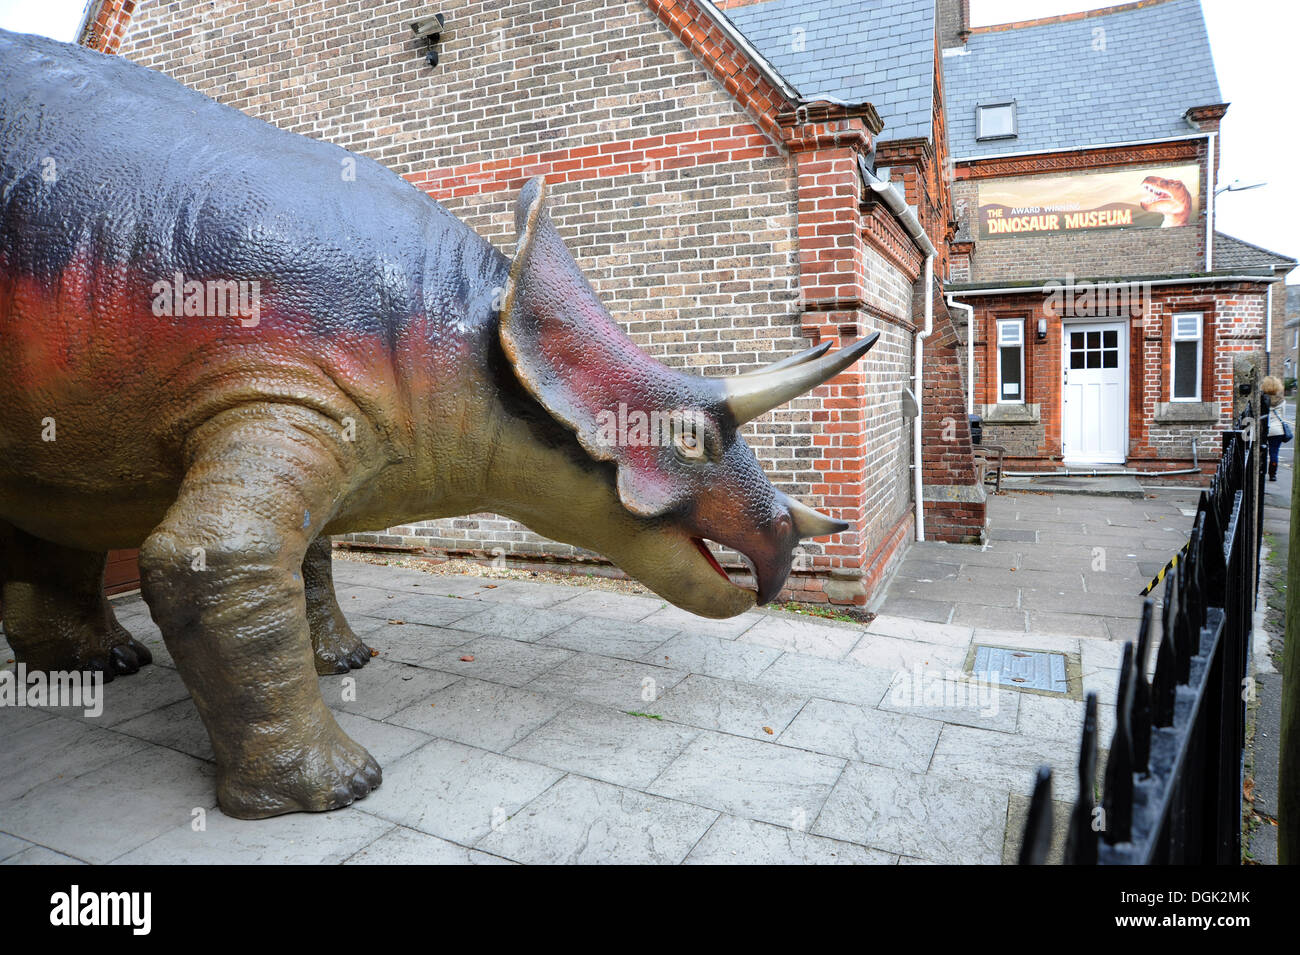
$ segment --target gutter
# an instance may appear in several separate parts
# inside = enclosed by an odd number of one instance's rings
[[[964,310],[966,314],[967,328],[967,400],[966,404],[968,417],[974,414],[974,336],[973,319],[974,307],[968,304],[957,302],[950,293],[946,299],[949,307]]]
[[[1259,274],[1227,274],[1195,277],[1124,281],[1086,282],[1087,286],[1095,290],[1114,287],[1140,285],[1158,286],[1203,283],[1238,282],[1271,282],[1270,277]],[[1078,288],[1080,283],[1052,283],[1048,284],[993,288],[964,288],[956,290],[953,294],[959,294],[964,297],[1001,294],[1015,294],[1029,292],[1044,292]]]
[[[913,385],[917,411],[913,426],[913,471],[916,541],[925,541],[922,465],[923,355],[924,341],[933,331],[934,302],[933,297],[933,267],[936,249],[920,224],[915,212],[891,182],[880,179],[868,168],[864,158],[859,156],[859,167],[865,184],[886,206],[925,255],[924,271],[925,291],[925,326],[915,336]]]

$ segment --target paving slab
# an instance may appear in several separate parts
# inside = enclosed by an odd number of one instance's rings
[[[441,739],[435,739],[386,767],[383,785],[356,806],[363,812],[470,847],[560,779],[564,773],[547,767]]]
[[[721,619],[706,618],[667,604],[667,606],[644,618],[641,622],[652,625],[729,639],[734,639],[764,619],[764,614],[752,611],[731,618]]]
[[[1006,823],[1007,793],[953,780],[853,762],[847,765],[812,829],[814,833],[936,863],[993,864],[1000,863]]]
[[[140,740],[96,726],[87,721],[56,717],[38,722],[13,732],[4,729],[9,713],[23,711],[0,708],[0,765],[5,769],[0,775],[0,826],[16,835],[23,835],[5,825],[10,806],[51,781],[67,780],[122,760],[144,749],[146,745]]]
[[[189,825],[194,809],[215,813],[215,769],[209,764],[167,749],[149,748],[137,750],[78,776],[52,779],[26,792],[21,798],[5,800],[0,810],[6,832],[53,850],[91,863],[107,863],[179,824]],[[106,807],[111,807],[112,825],[105,824]]]
[[[906,715],[889,713],[851,704],[814,699],[805,706],[796,718],[778,737],[780,744],[833,756],[921,773],[926,772],[944,723]]]
[[[584,703],[566,703],[556,715],[530,732],[506,751],[508,755],[630,788],[644,790],[700,733],[699,729],[645,716],[612,711],[608,708]]]
[[[442,651],[428,658],[426,665],[460,677],[466,677],[514,686],[521,686],[576,655],[573,651],[556,647],[540,646],[499,637],[480,637],[460,647]]]
[[[388,721],[430,735],[497,752],[504,751],[550,720],[566,706],[564,699],[497,683],[465,678],[419,702],[398,712]]]
[[[855,662],[834,661],[791,653],[787,653],[758,675],[755,682],[798,695],[870,706],[879,704],[895,676],[895,671],[861,665]]]
[[[829,621],[811,621],[803,619],[794,619],[789,616],[772,614],[755,624],[737,638],[737,642],[835,660],[843,659],[861,639],[864,630],[860,624]]]
[[[1050,765],[1057,779],[1072,780],[1078,763],[1078,743],[1054,739],[1041,739],[968,726],[948,725],[943,727],[929,767],[930,775],[955,779],[993,789],[1032,794],[1037,768],[1042,765]]]
[[[799,712],[805,702],[802,696],[778,692],[771,688],[722,680],[697,674],[693,674],[671,688],[657,701],[646,705],[646,711],[678,724],[715,730],[760,740],[780,734]]]
[[[565,611],[582,616],[612,619],[633,622],[640,621],[655,612],[668,606],[667,602],[661,598],[616,593],[598,591],[585,591],[565,602]]]
[[[480,844],[483,849],[520,862],[534,864],[675,864],[682,861],[718,816],[712,810],[575,776],[568,776],[483,838]]]
[[[327,705],[337,710],[379,720],[387,719],[398,711],[429,698],[438,691],[453,683],[458,678],[450,674],[380,658],[373,658],[364,668],[340,675],[320,676],[321,693]]]
[[[943,624],[883,614],[879,614],[867,626],[867,632],[915,642],[930,643],[965,648],[971,643],[974,629],[970,626]]]
[[[132,865],[247,865],[251,864],[302,865],[338,864],[342,862],[393,828],[390,823],[358,812],[341,812],[314,814],[291,814],[258,821],[254,826],[243,820],[234,819],[215,810],[205,814],[202,828],[196,830],[193,822],[187,822],[116,858],[114,863]]]
[[[548,609],[482,601],[478,611],[462,617],[447,625],[452,629],[470,631],[478,634],[502,637],[529,642],[538,641],[549,634],[573,623],[580,618],[577,614]]]
[[[891,865],[898,861],[895,855],[866,847],[722,813],[686,858],[686,864],[717,865]]]
[[[64,854],[55,852],[44,847],[34,845],[0,862],[0,865],[84,865],[88,863]]]
[[[687,676],[685,672],[648,664],[608,658],[588,653],[578,653],[532,681],[527,688],[540,692],[551,693],[606,705],[621,711],[643,709],[645,704],[654,702],[667,690]]]
[[[381,836],[345,860],[346,865],[507,865],[512,863],[497,856],[461,846],[443,839],[400,826],[392,826]]]
[[[733,641],[701,634],[683,633],[673,637],[643,657],[647,662],[723,679],[744,682],[753,681],[782,655],[782,651],[766,645],[754,645],[738,640]]]
[[[678,630],[644,623],[604,617],[580,617],[576,622],[552,632],[540,641],[543,645],[556,646],[578,651],[631,660],[643,658],[678,634]]]
[[[814,754],[768,742],[754,741],[717,733],[703,733],[651,784],[650,792],[775,825],[791,827],[802,820],[815,818],[845,764],[846,760]]]

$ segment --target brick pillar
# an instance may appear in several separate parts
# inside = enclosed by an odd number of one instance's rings
[[[82,35],[78,41],[81,45],[101,52],[113,54],[117,53],[136,6],[136,0],[99,0],[88,12]]]
[[[978,482],[973,460],[972,441],[966,409],[965,383],[960,352],[964,343],[936,280],[934,291],[933,333],[924,341],[922,403],[922,475],[926,538],[932,540],[963,543],[980,543],[983,539],[986,516],[986,491]],[[919,282],[913,296],[914,312],[919,325],[924,321],[924,284]]]
[[[858,156],[870,150],[881,121],[870,105],[847,107],[821,103],[778,115],[787,145],[796,158],[798,179],[798,230],[803,333],[813,342],[831,340],[837,348],[850,344],[863,334],[867,324],[867,237],[862,220],[863,187],[857,165]],[[813,490],[822,496],[823,510],[850,523],[850,528],[825,547],[825,556],[813,564],[824,575],[823,588],[830,603],[864,605],[868,599],[871,568],[887,559],[901,541],[895,532],[884,542],[872,540],[868,511],[866,401],[867,374],[861,362],[814,392],[822,407],[813,414],[822,480]]]

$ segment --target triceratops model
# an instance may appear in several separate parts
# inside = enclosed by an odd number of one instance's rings
[[[101,592],[107,550],[139,546],[143,595],[213,742],[222,810],[246,818],[345,806],[380,784],[380,767],[334,722],[315,675],[364,665],[371,652],[350,630],[333,596],[329,535],[483,511],[505,514],[543,534],[600,552],[668,600],[697,614],[725,618],[772,599],[783,586],[798,541],[845,529],[772,487],[737,428],[830,378],[865,354],[875,335],[829,356],[821,346],[755,373],[724,380],[687,375],[650,359],[621,332],[584,279],[547,215],[543,182],[527,182],[519,198],[513,261],[390,170],[335,146],[278,130],[130,62],[57,42],[0,32],[0,567],[5,631],[18,659],[32,669],[133,673],[151,657],[115,619]],[[735,585],[710,555],[706,539],[736,549],[752,563],[758,592]],[[664,441],[620,440],[609,422],[657,412]]]

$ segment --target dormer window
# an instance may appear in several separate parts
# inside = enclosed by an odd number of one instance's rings
[[[982,104],[977,107],[977,140],[991,140],[1013,138],[1017,137],[1016,114],[1016,105],[1014,101]]]

